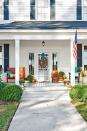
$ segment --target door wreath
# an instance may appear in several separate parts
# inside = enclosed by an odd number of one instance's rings
[[[40,68],[46,68],[48,65],[48,61],[46,57],[45,56],[43,61],[41,57],[41,59],[39,59],[39,64]]]

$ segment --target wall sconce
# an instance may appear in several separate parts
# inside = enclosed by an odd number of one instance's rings
[[[43,48],[45,45],[45,41],[43,39],[42,44]]]

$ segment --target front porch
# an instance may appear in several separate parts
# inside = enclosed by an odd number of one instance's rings
[[[63,30],[65,31],[56,31],[52,32],[46,31],[38,32],[32,31],[26,32],[22,31],[17,33],[16,31],[14,32],[10,32],[1,34],[0,39],[0,41],[2,48],[3,55],[2,66],[4,68],[4,72],[8,66],[10,67],[14,67],[15,69],[15,82],[18,86],[19,82],[19,67],[24,67],[25,69],[25,77],[26,77],[30,74],[34,75],[37,80],[40,81],[52,81],[51,76],[51,75],[54,65],[58,71],[62,71],[65,72],[66,75],[69,79],[69,73],[71,73],[71,84],[74,84],[75,82],[75,73],[73,67],[74,65],[75,67],[75,63],[73,63],[73,59],[72,55],[73,55],[72,51],[73,49],[74,33],[75,31],[73,30],[67,31]],[[78,43],[81,44],[82,44],[82,53],[84,50],[84,45],[86,45],[86,36],[79,32],[79,36]],[[47,62],[47,66],[43,69],[41,69],[40,60],[41,54],[43,53],[43,51],[46,56]],[[9,55],[9,59],[8,61],[5,57],[4,59],[5,52],[4,51],[5,46],[3,45],[9,45],[8,53]],[[84,58],[83,60],[84,55],[82,55],[82,67],[87,64],[86,61],[86,59],[84,63]],[[43,39],[45,41],[45,45],[43,49],[42,43]],[[33,72],[31,69],[31,64],[33,68]],[[7,65],[5,64],[7,61]],[[54,56],[56,57],[53,57]]]

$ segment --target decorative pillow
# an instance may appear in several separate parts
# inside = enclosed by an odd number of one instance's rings
[[[10,75],[14,73],[12,71],[8,71],[6,72],[9,77]]]
[[[10,74],[10,78],[15,78],[15,74]]]

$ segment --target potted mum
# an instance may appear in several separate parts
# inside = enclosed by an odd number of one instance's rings
[[[59,74],[59,81],[64,81],[65,73],[62,71],[60,71]]]
[[[85,70],[83,70],[80,72],[80,76],[82,83],[87,83],[87,74]]]

